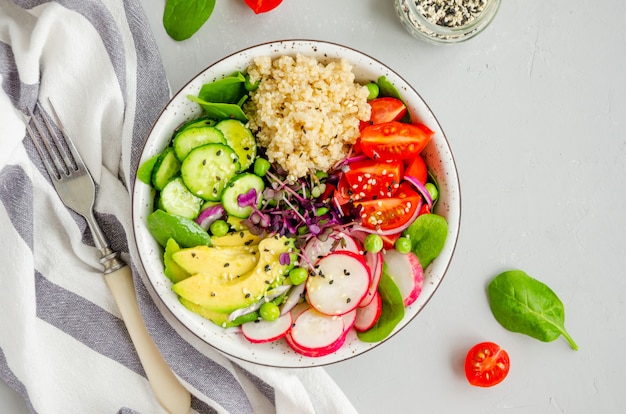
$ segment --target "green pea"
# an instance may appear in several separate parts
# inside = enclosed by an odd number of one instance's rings
[[[375,234],[370,234],[365,238],[364,243],[364,247],[366,251],[374,253],[381,251],[383,247],[383,241],[381,237],[379,235]]]
[[[304,268],[300,267],[295,267],[289,272],[289,276],[290,280],[293,285],[299,285],[306,281],[308,277],[308,270]]]
[[[260,83],[260,79],[253,83],[250,81],[250,77],[247,73],[244,78],[244,87],[247,91],[251,92],[256,90],[258,87]]]
[[[271,165],[269,161],[263,158],[257,158],[254,163],[254,174],[260,177],[266,176],[265,175],[269,169],[270,169]]]
[[[329,212],[329,209],[326,207],[321,207],[317,209],[315,213],[317,217],[318,216],[321,216]]]
[[[432,200],[435,201],[438,197],[438,191],[437,187],[433,184],[429,182],[425,184],[425,187],[428,191],[430,195]]]
[[[395,249],[400,253],[401,253],[405,254],[410,252],[412,247],[411,240],[407,237],[399,237],[396,241],[394,245]]]
[[[210,225],[209,229],[212,235],[217,236],[223,236],[227,234],[229,230],[229,226],[227,222],[223,220],[219,219],[217,220],[216,220]]]
[[[371,100],[377,98],[380,92],[380,89],[378,85],[374,82],[370,82],[365,85],[367,88],[369,92],[368,98],[366,99]]]
[[[266,302],[261,305],[259,312],[260,316],[265,320],[270,321],[274,321],[280,317],[280,310],[278,306],[273,302]]]

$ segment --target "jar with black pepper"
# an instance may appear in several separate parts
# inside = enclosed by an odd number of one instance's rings
[[[405,29],[415,37],[437,44],[446,43],[456,43],[468,40],[484,30],[491,22],[497,13],[502,0],[395,0],[395,9]]]

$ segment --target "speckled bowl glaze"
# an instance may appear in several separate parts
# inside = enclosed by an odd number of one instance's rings
[[[257,45],[228,56],[213,64],[196,76],[175,95],[164,109],[153,126],[142,152],[140,164],[161,151],[167,146],[175,128],[184,122],[201,115],[201,107],[187,99],[188,94],[196,95],[203,84],[216,80],[237,70],[245,70],[255,57],[303,54],[314,57],[323,62],[344,57],[352,65],[357,81],[364,82],[377,79],[382,75],[386,76],[401,92],[413,117],[428,125],[435,133],[432,140],[422,153],[429,167],[440,185],[440,197],[435,211],[448,220],[449,232],[445,246],[439,257],[426,269],[423,290],[417,301],[406,309],[404,318],[394,331],[385,341],[377,343],[366,343],[359,341],[353,331],[348,337],[343,347],[333,354],[316,358],[306,357],[296,353],[282,340],[265,344],[251,344],[238,333],[230,333],[186,309],[179,301],[163,271],[162,249],[151,236],[146,227],[146,218],[153,210],[153,189],[139,181],[135,183],[132,202],[132,213],[135,242],[140,260],[135,264],[153,289],[149,289],[157,305],[176,330],[187,329],[200,339],[226,355],[262,365],[281,367],[308,367],[325,365],[353,358],[387,341],[411,322],[431,299],[441,282],[451,262],[459,231],[461,207],[459,181],[451,149],[444,133],[435,116],[421,97],[405,80],[385,65],[373,58],[348,47],[326,42],[306,40],[286,40]]]

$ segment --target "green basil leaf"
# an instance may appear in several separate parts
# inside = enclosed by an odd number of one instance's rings
[[[564,325],[564,306],[556,294],[545,284],[529,276],[521,270],[510,270],[502,273],[492,280],[488,287],[488,295],[492,312],[497,321],[507,330],[528,335],[541,341],[548,342],[556,340],[559,336],[563,335],[575,351],[579,348],[567,332]]]
[[[357,335],[360,340],[366,342],[377,342],[381,341],[391,334],[393,330],[404,317],[404,304],[401,292],[391,277],[388,275],[385,264],[383,264],[383,272],[379,284],[378,291],[381,296],[382,304],[382,311],[379,319],[373,327],[364,332],[358,332]]]
[[[403,232],[411,241],[413,253],[417,256],[424,270],[441,252],[447,239],[448,227],[446,220],[441,216],[434,214],[422,214]]]
[[[200,29],[212,14],[216,0],[166,0],[166,3],[163,16],[163,24],[165,29],[169,36],[175,40],[180,41],[188,39]]]

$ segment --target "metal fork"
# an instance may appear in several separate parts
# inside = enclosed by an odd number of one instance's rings
[[[153,391],[160,404],[171,414],[188,414],[190,409],[190,394],[177,379],[159,352],[142,320],[129,267],[119,258],[119,254],[111,249],[105,235],[96,221],[93,213],[96,191],[94,181],[60,120],[52,103],[49,101],[59,132],[57,132],[39,102],[36,106],[43,120],[47,132],[29,108],[29,114],[38,134],[31,128],[30,122],[25,123],[27,131],[37,150],[59,196],[65,205],[85,218],[101,256],[100,261],[104,268],[105,279],[114,297]]]

